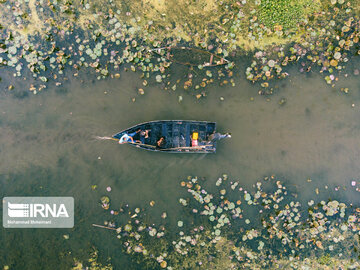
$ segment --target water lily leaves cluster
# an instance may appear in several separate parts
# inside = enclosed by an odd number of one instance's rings
[[[98,80],[107,77],[120,78],[120,67],[134,71],[140,71],[146,87],[151,74],[154,74],[154,82],[160,83],[165,89],[175,90],[180,83],[182,88],[195,90],[195,95],[199,98],[206,95],[202,89],[217,81],[220,85],[235,84],[233,66],[240,49],[245,49],[253,60],[246,70],[246,78],[253,82],[260,82],[262,89],[258,94],[272,94],[275,79],[288,77],[287,64],[297,62],[301,64],[300,71],[308,72],[317,67],[325,76],[326,83],[333,85],[338,80],[337,73],[341,72],[350,58],[359,53],[359,11],[354,0],[342,1],[319,1],[259,0],[190,2],[186,0],[169,2],[137,0],[130,4],[125,1],[110,1],[100,0],[91,2],[51,1],[43,3],[32,0],[26,1],[9,1],[1,4],[3,8],[0,12],[2,17],[0,51],[0,64],[14,68],[14,76],[21,77],[25,67],[29,69],[35,78],[39,78],[39,84],[31,86],[29,90],[36,94],[46,87],[46,83],[55,81],[55,85],[61,85],[60,79],[64,74],[64,68],[72,70],[74,76],[78,76],[78,70],[82,67],[92,67]],[[172,66],[166,48],[156,55],[150,49],[180,46],[196,47],[234,61],[218,68],[209,68],[200,63],[197,68],[189,68],[187,79],[178,78],[170,79],[166,70]],[[139,91],[140,96],[147,91]]]
[[[267,81],[276,78],[285,78],[288,74],[285,69],[288,64],[297,62],[300,63],[300,72],[309,72],[315,69],[322,73],[326,74],[325,79],[327,83],[333,86],[338,77],[331,78],[330,74],[339,74],[345,67],[350,58],[359,54],[359,39],[360,35],[359,16],[359,12],[357,5],[354,1],[336,1],[332,4],[324,2],[323,7],[327,12],[317,12],[312,15],[312,20],[307,20],[303,23],[299,25],[297,32],[292,38],[293,42],[292,47],[286,44],[273,45],[271,49],[262,50],[255,52],[252,64],[247,68],[246,73],[248,79],[254,81],[260,81],[263,88],[272,87]],[[280,68],[275,69],[271,67],[269,61],[275,58]],[[272,93],[272,89],[265,89],[262,93]],[[281,35],[286,35],[284,31]]]
[[[252,189],[247,189],[241,186],[238,181],[230,181],[227,175],[222,175],[215,183],[216,191],[208,192],[199,178],[191,177],[180,183],[186,190],[190,197],[179,199],[179,204],[186,209],[189,215],[178,216],[175,225],[162,214],[161,222],[157,224],[150,222],[145,216],[146,211],[135,210],[130,212],[126,223],[121,225],[114,221],[105,221],[116,229],[117,236],[120,240],[126,252],[136,257],[138,261],[145,264],[149,267],[157,267],[169,269],[187,269],[200,268],[205,269],[221,267],[239,268],[244,267],[276,267],[287,262],[292,264],[292,269],[308,266],[316,267],[320,269],[325,260],[335,265],[346,265],[350,267],[360,267],[356,260],[360,244],[359,240],[360,230],[360,208],[356,205],[343,203],[333,199],[327,201],[312,199],[304,205],[297,200],[293,190],[288,190],[286,186],[273,175],[265,180],[257,182]],[[326,260],[328,254],[332,255],[330,261]]]

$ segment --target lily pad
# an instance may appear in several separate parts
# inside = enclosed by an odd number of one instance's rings
[[[158,83],[162,82],[162,79],[161,75],[156,75],[156,80]]]
[[[247,201],[251,200],[251,195],[248,193],[247,192],[244,196],[244,199]]]
[[[336,52],[334,55],[334,57],[337,61],[338,60],[341,58],[341,53],[340,52]]]
[[[273,60],[269,60],[268,63],[269,67],[274,67],[275,65],[275,61]]]
[[[104,204],[108,204],[110,200],[109,197],[105,196],[104,195],[101,199],[101,202]]]

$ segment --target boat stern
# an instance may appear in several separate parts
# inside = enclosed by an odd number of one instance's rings
[[[116,134],[113,135],[112,138],[120,140],[119,139],[127,132],[123,131],[121,132],[120,132]]]

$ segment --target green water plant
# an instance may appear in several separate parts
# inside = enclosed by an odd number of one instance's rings
[[[325,82],[334,87],[349,60],[359,54],[359,7],[356,0],[334,0],[318,1],[304,0],[292,1],[288,0],[196,1],[183,0],[177,1],[137,0],[131,2],[125,1],[98,0],[93,2],[81,1],[48,1],[41,6],[35,0],[23,1],[8,1],[3,4],[0,13],[2,19],[0,33],[0,65],[13,70],[13,77],[21,77],[25,70],[30,70],[33,77],[37,79],[36,83],[31,83],[28,90],[36,95],[50,84],[61,85],[67,70],[71,70],[72,75],[78,77],[80,69],[91,68],[96,79],[119,78],[121,70],[138,71],[145,87],[150,82],[156,82],[167,91],[181,88],[192,91],[197,98],[207,96],[203,89],[214,82],[223,85],[235,85],[234,75],[238,75],[241,69],[237,69],[235,64],[241,65],[244,61],[236,56],[246,56],[250,57],[245,73],[248,80],[259,83],[262,88],[258,94],[272,94],[275,80],[286,78],[289,74],[288,64],[300,63],[300,72],[310,72],[317,70],[324,74]],[[167,49],[184,46],[203,52],[208,57],[211,53],[214,58],[223,58],[228,61],[224,65],[214,68],[204,65],[200,53],[187,55],[183,50],[169,50]],[[185,59],[192,60],[193,67],[183,67],[185,76],[178,78],[171,78],[173,68],[179,69],[179,65],[173,63]],[[138,91],[138,96],[147,91]]]
[[[296,28],[298,28],[300,23],[305,23],[309,16],[311,16],[319,9],[321,5],[319,1],[307,0],[294,1],[288,0],[261,0],[257,8],[258,12],[257,14],[259,22],[265,26],[273,31],[279,30],[286,31],[296,31]]]
[[[198,178],[190,177],[180,185],[186,188],[190,197],[179,198],[179,202],[191,215],[181,216],[174,229],[165,219],[159,224],[152,223],[140,212],[135,215],[130,210],[127,223],[122,225],[113,220],[111,223],[125,251],[139,263],[149,268],[184,269],[259,269],[265,267],[271,269],[286,265],[288,269],[298,269],[302,267],[315,267],[319,269],[326,269],[327,265],[342,265],[352,269],[359,267],[360,227],[360,208],[335,200],[310,200],[304,205],[296,200],[296,194],[273,176],[266,178],[268,180],[257,182],[251,190],[247,190],[236,181],[230,181],[225,174],[215,182],[216,191],[211,193],[206,190]]]
[[[113,270],[113,268],[111,264],[109,263],[105,265],[102,264],[98,262],[98,250],[94,248],[90,252],[88,261],[84,263],[83,263],[76,259],[74,259],[74,266],[70,269],[73,270],[81,270],[85,269],[94,270]]]

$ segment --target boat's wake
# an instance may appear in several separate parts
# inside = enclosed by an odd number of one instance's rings
[[[113,140],[113,138],[111,137],[103,136],[105,137],[98,136],[94,136],[95,139],[100,140]]]

